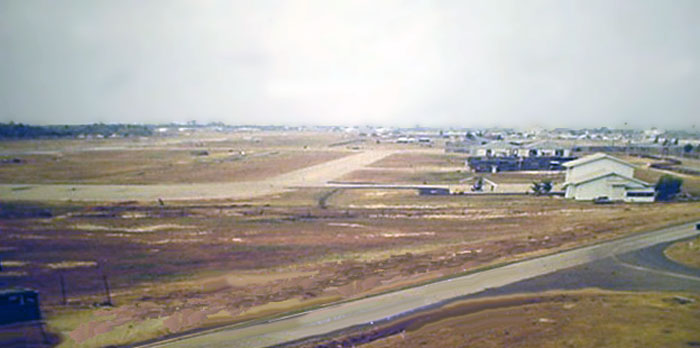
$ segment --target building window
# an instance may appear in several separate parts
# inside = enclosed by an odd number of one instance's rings
[[[564,156],[564,150],[560,149],[556,149],[558,150],[555,150],[555,156],[561,157]]]
[[[13,295],[8,298],[8,303],[11,304],[18,305],[22,305],[24,304],[23,299],[21,295]]]
[[[654,197],[655,192],[637,192],[629,191],[631,192],[627,192],[626,195],[628,197]]]

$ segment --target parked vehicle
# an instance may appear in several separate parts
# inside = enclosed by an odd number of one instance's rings
[[[611,199],[610,201],[610,198],[606,196],[602,196],[595,198],[593,201],[594,204],[609,204],[613,203]]]

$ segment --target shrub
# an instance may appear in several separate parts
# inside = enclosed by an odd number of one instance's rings
[[[549,193],[552,190],[553,186],[551,181],[549,180],[544,180],[540,182],[533,182],[533,184],[531,187],[532,191],[537,195],[541,195]]]
[[[680,191],[683,181],[683,180],[677,177],[670,175],[662,175],[659,179],[655,187],[655,189],[657,196],[657,200],[664,201],[668,201],[674,198]]]

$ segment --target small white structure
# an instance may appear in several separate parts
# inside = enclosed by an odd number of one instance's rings
[[[409,144],[416,143],[418,140],[414,138],[410,137],[399,137],[395,142],[399,144]]]
[[[504,141],[496,141],[490,143],[474,146],[470,152],[472,156],[485,157],[567,157],[571,156],[571,149],[557,144],[553,142],[545,141],[539,141],[523,145]]]
[[[569,148],[550,141],[539,141],[524,145],[524,150],[520,150],[520,156],[523,157],[571,157],[571,149]]]
[[[566,180],[564,186],[566,190],[565,197],[577,200],[591,200],[601,197],[606,197],[613,201],[638,202],[653,202],[655,197],[654,189],[652,185],[633,177],[635,168],[632,164],[612,156],[601,153],[598,153],[562,164],[566,169]]]
[[[518,155],[519,146],[503,141],[498,141],[474,147],[471,152],[471,156],[486,157],[510,157]]]

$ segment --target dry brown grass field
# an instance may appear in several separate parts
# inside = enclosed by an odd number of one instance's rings
[[[0,165],[0,183],[39,184],[73,183],[92,184],[150,184],[227,182],[246,181],[271,177],[345,156],[350,152],[319,150],[279,150],[249,151],[242,155],[240,151],[212,149],[204,149],[186,150],[136,150],[78,152],[55,155],[31,155],[21,156],[25,163]],[[206,151],[207,155],[198,155],[202,151]]]
[[[446,167],[440,168],[387,168],[367,167],[367,168],[355,171],[339,178],[339,181],[361,183],[396,184],[459,184],[465,181],[471,182],[477,177],[482,177],[498,184],[530,184],[535,181],[549,180],[555,183],[564,183],[564,175],[561,173],[549,173],[525,172],[515,173],[511,172],[491,173],[472,173],[468,169],[463,167],[457,168]]]
[[[371,167],[384,168],[405,168],[428,167],[464,167],[464,163],[466,159],[466,155],[437,153],[433,152],[415,152],[411,153],[404,153],[394,154],[372,164]]]
[[[6,268],[2,279],[15,285],[34,287],[41,291],[50,327],[63,335],[66,347],[80,343],[89,346],[130,342],[198,327],[236,321],[374,293],[434,279],[487,265],[560,249],[700,217],[698,203],[666,204],[640,206],[622,204],[604,207],[546,197],[425,197],[410,192],[353,190],[334,192],[324,210],[316,204],[328,191],[293,192],[246,202],[188,202],[166,207],[133,204],[53,206],[43,207],[54,211],[53,218],[3,219],[1,240]],[[103,301],[102,274],[108,275],[116,308],[95,309],[91,304]],[[59,273],[67,283],[68,306],[60,305]]]
[[[682,241],[675,243],[665,250],[665,255],[670,259],[682,264],[692,267],[700,268],[700,237],[685,241]]]
[[[670,171],[664,171],[649,167],[648,165],[658,161],[644,158],[629,156],[620,156],[638,166],[635,172],[635,177],[639,179],[650,183],[655,184],[662,175],[671,175],[682,179],[683,183],[681,190],[695,196],[700,196],[700,177],[691,175],[681,174]]]
[[[434,346],[455,347],[691,347],[700,343],[700,334],[697,329],[700,324],[700,318],[697,314],[700,309],[697,294],[653,293],[633,293],[592,290],[581,290],[505,297],[458,302],[441,309],[422,314],[424,321],[417,321],[404,332],[363,345],[370,348],[411,347],[430,347]],[[696,299],[694,303],[680,304],[672,299],[677,295]]]
[[[49,330],[63,337],[61,345],[89,347],[131,343],[169,334],[267,316],[396,289],[492,265],[700,218],[700,203],[632,204],[595,205],[552,197],[518,196],[421,196],[410,190],[364,190],[307,188],[247,199],[201,199],[158,202],[57,202],[0,202],[0,248],[3,264],[2,281],[13,286],[26,286],[40,290]],[[216,139],[181,150],[185,142],[153,143],[144,149],[75,151],[76,142],[62,144],[61,160],[54,163],[39,155],[27,155],[25,165],[36,170],[0,169],[1,180],[60,180],[91,182],[214,182],[240,179],[258,173],[260,179],[345,155],[346,146],[328,146],[348,139],[343,137],[266,135],[259,142],[250,138]],[[413,159],[425,166],[451,168],[453,158],[414,146],[367,144],[365,148],[408,151],[387,157],[372,166],[347,175],[367,175],[367,180],[394,182],[408,174],[407,182],[454,182],[470,173],[453,171],[424,171],[395,167]],[[226,157],[237,142],[252,142],[246,153],[277,153],[238,161],[217,163],[213,160]],[[108,278],[115,307],[93,306],[105,300],[103,276]],[[531,183],[532,174],[503,174],[502,181]],[[66,283],[67,304],[61,303],[60,278]],[[183,160],[182,169],[155,170],[179,161]],[[209,156],[192,156],[193,149],[207,149]],[[18,153],[22,148],[14,143],[7,148]],[[398,176],[382,178],[378,172],[392,173]],[[24,149],[42,150],[32,143]],[[135,177],[137,171],[150,173]]]
[[[421,149],[393,154],[378,161],[363,169],[352,172],[340,178],[338,181],[387,184],[458,184],[471,178],[482,177],[490,180],[498,184],[530,184],[534,181],[549,180],[555,183],[561,183],[565,180],[562,172],[510,172],[488,173],[471,173],[465,163],[467,156],[460,154],[447,154],[429,150]]]
[[[486,178],[498,183],[531,183],[534,181],[550,180],[554,183],[563,183],[565,178],[564,173],[558,172],[501,172],[499,173],[482,175]]]
[[[54,144],[43,141],[6,142],[0,143],[1,158],[19,158],[23,163],[0,163],[0,183],[39,184],[69,183],[74,184],[153,184],[231,182],[263,179],[346,156],[350,153],[340,148],[327,146],[344,139],[340,135],[322,134],[297,134],[253,133],[246,135],[236,135],[224,137],[214,134],[207,134],[195,139],[180,137],[128,142],[124,139],[114,139],[112,143],[103,139],[98,141],[56,140]]]
[[[446,171],[441,171],[437,172],[422,170],[406,170],[368,168],[354,171],[340,178],[338,181],[356,183],[396,184],[457,184],[461,180],[473,176],[464,170]]]

